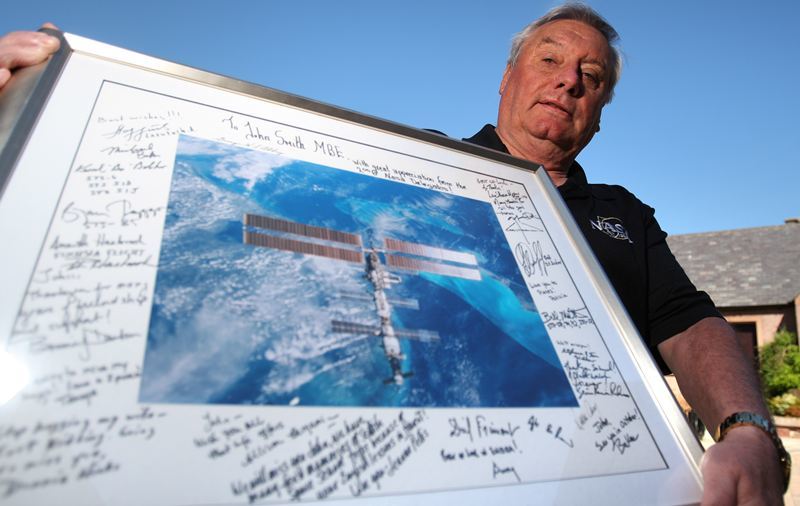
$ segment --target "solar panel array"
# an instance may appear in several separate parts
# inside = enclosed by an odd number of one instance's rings
[[[405,298],[387,297],[388,302],[394,307],[400,307],[408,309],[417,310],[419,309],[419,301],[415,299]],[[339,298],[363,301],[373,301],[372,295],[351,293],[338,293]]]
[[[306,242],[280,237],[276,237],[244,230],[244,243],[251,245],[271,248],[311,255],[319,256],[356,263],[364,263],[364,257],[361,252]]]
[[[456,262],[471,265],[477,265],[477,260],[475,256],[469,253],[460,252],[419,244],[399,240],[391,238],[386,238],[384,242],[386,249],[439,260]]]
[[[427,272],[478,281],[481,280],[480,270],[447,264],[438,263],[396,255],[390,254],[386,254],[386,262],[388,266],[406,270]]]
[[[244,214],[244,225],[273,231],[282,232],[309,237],[361,247],[362,243],[361,236],[326,228],[313,226],[265,216],[250,214]]]
[[[395,334],[400,338],[416,340],[422,342],[429,342],[441,339],[438,332],[424,329],[408,329],[403,328],[395,330]]]
[[[331,323],[333,332],[342,333],[367,334],[376,335],[376,336],[380,334],[380,329],[378,326],[355,323],[337,320],[332,320]]]
[[[362,248],[361,236],[336,230],[293,222],[277,218],[252,214],[244,214],[244,242],[251,245],[271,248],[363,264],[365,259],[362,251],[341,248],[333,246],[251,231],[248,227],[305,237]],[[402,254],[385,253],[385,263],[389,267],[418,272],[427,272],[479,281],[481,277],[480,271],[472,266],[477,266],[477,259],[473,254],[461,252],[414,243],[386,237],[384,244],[387,251],[394,251]],[[455,262],[463,265],[455,265],[443,262]],[[412,255],[426,259],[414,258],[405,255]]]
[[[338,320],[332,320],[331,323],[333,332],[341,333],[364,334],[379,336],[381,332],[380,327],[376,326]],[[394,330],[395,335],[400,338],[417,340],[423,342],[428,342],[441,339],[438,332],[424,329],[409,329],[402,328]]]

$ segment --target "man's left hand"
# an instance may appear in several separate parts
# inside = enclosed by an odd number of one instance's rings
[[[779,464],[776,450],[768,436],[758,428],[749,426],[740,426],[729,431],[723,440],[709,448],[703,458],[701,466],[704,482],[704,492],[701,505],[707,506],[748,505],[746,506],[777,505],[782,504],[783,474]]]

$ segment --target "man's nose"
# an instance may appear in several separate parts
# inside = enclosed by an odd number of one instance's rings
[[[565,66],[559,73],[557,77],[558,81],[557,88],[566,88],[567,93],[571,96],[577,97],[581,96],[584,92],[580,69],[576,69]]]

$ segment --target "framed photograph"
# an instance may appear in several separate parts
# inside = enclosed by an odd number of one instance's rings
[[[5,361],[19,368],[0,383],[18,383],[0,407],[0,500],[8,505],[53,504],[207,505],[331,501],[340,504],[576,504],[690,504],[699,502],[702,486],[698,465],[702,452],[648,352],[544,170],[532,164],[456,140],[61,33],[62,48],[48,63],[19,72],[0,95],[0,235],[6,243],[0,250],[0,334]]]

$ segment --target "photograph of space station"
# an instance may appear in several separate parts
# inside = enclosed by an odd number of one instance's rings
[[[578,404],[490,203],[407,184],[199,138],[181,136],[178,146],[161,249],[140,388],[140,402],[306,406],[445,407],[574,407]]]

